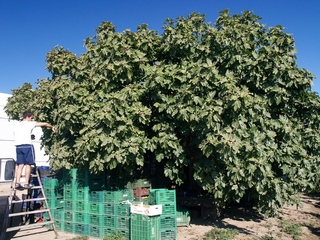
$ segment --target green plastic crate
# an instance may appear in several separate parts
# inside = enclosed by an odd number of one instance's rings
[[[172,228],[170,229],[161,229],[160,232],[160,239],[163,240],[176,240],[177,238],[177,230],[176,228]]]
[[[69,222],[73,222],[74,220],[74,212],[72,211],[65,211],[64,214],[64,220]]]
[[[68,181],[69,180],[79,180],[88,179],[89,177],[89,170],[87,169],[80,169],[75,168],[68,170],[64,169],[63,174],[63,176],[64,180]]]
[[[104,192],[102,191],[91,191],[89,197],[89,201],[94,202],[103,202]]]
[[[176,215],[176,203],[165,203],[161,204],[162,206],[162,215]]]
[[[76,190],[64,188],[64,198],[65,200],[78,201],[88,201],[89,199],[89,187],[85,187]]]
[[[64,222],[60,220],[54,220],[55,227],[57,231],[64,231]],[[47,224],[43,226],[46,228],[51,229],[52,227],[52,225],[51,224]],[[49,221],[49,219],[45,219],[48,221]]]
[[[177,226],[177,224],[176,215],[166,216],[161,215],[160,218],[160,229],[172,228],[176,228]]]
[[[64,193],[63,195],[65,200],[67,200],[71,201],[75,200],[74,197],[74,191],[75,190],[71,189],[64,188]]]
[[[52,198],[47,198],[48,205],[50,209],[52,209],[64,207],[64,202],[63,197],[56,197]]]
[[[51,214],[53,219],[56,220],[64,221],[64,210],[65,212],[64,208],[58,208],[56,209],[50,209]]]
[[[105,234],[104,231],[105,227],[103,226],[101,226],[89,225],[89,236],[95,238],[103,239]]]
[[[41,214],[40,213],[40,217],[42,215],[43,220],[50,221],[49,212],[45,212]],[[53,220],[57,220],[54,218],[54,212],[53,214],[54,210],[55,209],[50,209],[50,212]],[[62,221],[58,219],[56,219],[59,221]],[[45,206],[44,209],[46,209]]]
[[[80,212],[74,212],[74,220],[76,223],[89,224],[89,215],[88,213]]]
[[[108,215],[126,216],[130,216],[130,204],[112,203],[104,203],[103,206],[104,209],[103,214]]]
[[[190,216],[190,212],[186,209],[177,209],[176,215],[177,221],[177,227],[185,226],[189,226],[190,224],[191,217]]]
[[[80,212],[87,213],[89,210],[89,205],[87,201],[75,201],[73,207],[75,211]]]
[[[64,200],[64,209],[66,210],[70,210],[71,211],[75,209],[73,209],[75,201],[69,200]]]
[[[154,205],[166,203],[176,203],[176,192],[175,190],[161,189],[150,189],[149,194],[149,203]]]
[[[60,184],[58,179],[54,178],[44,178],[43,183],[43,188],[46,189],[56,189],[54,188],[59,187],[59,183]]]
[[[118,228],[117,227],[117,217],[115,216],[104,215],[104,226],[114,229]]]
[[[130,228],[130,218],[129,216],[123,217],[125,216],[120,216],[116,217],[116,226],[118,229],[129,230]]]
[[[65,189],[72,190],[76,190],[80,188],[83,188],[88,187],[88,180],[83,179],[79,179],[77,180],[73,179],[71,180],[66,182],[65,181],[63,186]]]
[[[59,198],[63,196],[63,191],[60,189],[55,188],[52,188],[48,189],[44,189],[44,193],[47,199],[48,198]]]
[[[106,215],[117,215],[116,208],[116,204],[112,203],[106,203],[104,204],[103,205],[104,211],[102,212]]]
[[[75,193],[75,199],[73,200],[78,201],[89,201],[89,187],[84,187],[84,188],[76,190]]]
[[[89,213],[92,214],[96,214],[100,215],[104,214],[104,205],[103,203],[95,202],[88,202],[89,206]]]
[[[89,224],[92,225],[98,226],[102,226],[106,225],[104,223],[104,219],[105,215],[93,214],[89,214]]]
[[[131,205],[129,204],[114,204],[115,208],[115,215],[120,216],[130,216],[130,209]]]
[[[56,230],[60,231],[64,231],[64,226],[63,221],[59,220],[54,220],[54,225],[55,223]],[[50,227],[52,226],[48,225],[46,225]]]
[[[74,234],[75,232],[75,223],[71,222],[64,221],[64,231],[70,233]]]
[[[103,229],[103,235],[106,236],[113,234],[114,234],[118,231],[116,230],[118,229],[114,228],[108,226],[105,226]]]
[[[139,214],[131,214],[131,218],[130,222],[131,226],[130,230],[131,240],[158,240],[160,236],[160,217],[158,216],[154,216],[150,217],[145,215]]]
[[[89,226],[88,224],[74,223],[74,234],[79,235],[87,236],[89,233]]]
[[[104,202],[109,203],[120,203],[123,201],[130,200],[128,201],[133,201],[134,197],[133,194],[133,190],[131,189],[122,189],[124,190],[110,191],[104,191]]]
[[[54,224],[57,231],[64,231],[64,221],[60,220],[54,220]],[[48,224],[44,225],[45,228],[52,229],[52,225],[51,224]],[[44,217],[46,221],[49,221],[49,217],[48,219]]]

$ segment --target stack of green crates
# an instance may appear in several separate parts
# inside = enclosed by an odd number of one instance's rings
[[[45,192],[47,196],[49,205],[51,209],[52,215],[58,230],[75,234],[91,236],[97,238],[102,238],[107,235],[115,233],[121,233],[125,238],[129,239],[130,235],[130,204],[122,204],[123,201],[133,201],[133,189],[126,189],[114,191],[110,191],[104,190],[105,186],[105,177],[104,173],[100,174],[90,174],[88,170],[70,169],[72,170],[64,170],[62,179],[46,179],[44,185]],[[60,199],[60,204],[58,208],[58,199]],[[56,189],[60,189],[59,195]]]
[[[130,237],[130,204],[125,201],[133,201],[133,189],[122,189],[124,190],[106,191],[108,190],[96,191],[91,191],[89,199],[89,236],[97,238],[103,238],[104,236],[111,235],[114,233],[120,234],[127,239],[131,238]]]
[[[177,238],[177,222],[176,199],[176,191],[174,190],[162,189],[151,189],[149,192],[149,204],[154,205],[162,204],[162,213],[160,216],[160,239],[163,240],[176,240]]]
[[[93,216],[90,211],[96,214],[99,206],[95,206],[94,204],[90,204],[90,200],[91,192],[102,191],[105,187],[105,177],[104,173],[98,174],[90,174],[88,170],[82,169],[75,169],[67,170],[63,169],[62,179],[44,179],[44,191],[48,200],[48,204],[57,228],[59,230],[79,235],[89,235],[91,223],[93,223],[99,226],[104,223],[100,222],[101,217]]]
[[[59,180],[55,178],[44,178],[43,183],[44,192],[46,196],[48,204],[52,217],[55,221],[55,225],[57,230],[64,231],[63,218],[63,209],[64,205],[63,192],[63,186]],[[49,219],[48,213],[44,213],[43,217],[46,219]]]
[[[160,238],[160,216],[149,216],[141,214],[131,214],[131,228],[130,239],[133,240],[159,240]]]
[[[151,189],[150,183],[144,179],[140,181],[135,181],[128,189],[106,190],[108,183],[104,174],[90,174],[88,170],[71,169],[64,171],[62,179],[48,178],[44,179],[44,189],[52,215],[57,229],[61,231],[103,239],[106,236],[114,234],[121,234],[124,238],[132,240],[177,240],[177,221],[176,198],[175,190],[161,189]],[[146,187],[150,185],[148,203],[151,205],[162,205],[162,214],[157,216],[148,216],[141,214],[130,214],[130,202],[134,202],[134,188]]]
[[[87,217],[89,209],[88,210],[89,192],[89,171],[81,169],[73,169],[69,170],[64,170],[63,178],[64,186],[64,217],[63,221],[64,227],[64,231],[67,232],[80,235],[88,235],[89,230],[88,227],[88,217]]]

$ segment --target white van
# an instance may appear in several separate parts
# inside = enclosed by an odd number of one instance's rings
[[[4,109],[8,99],[11,95],[10,94],[0,93],[0,182],[12,181],[10,174],[10,170],[14,164],[13,164],[16,158],[16,155],[14,143],[13,126],[15,121],[9,121]],[[49,167],[49,158],[45,154],[43,149],[41,149],[41,143],[40,139],[42,135],[42,131],[41,127],[34,128],[32,133],[35,137],[32,143],[35,149],[35,161],[37,166],[44,166]]]

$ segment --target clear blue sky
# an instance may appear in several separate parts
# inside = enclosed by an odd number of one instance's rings
[[[275,26],[279,24],[286,28],[285,32],[293,35],[296,45],[298,67],[307,69],[320,78],[320,13],[320,0],[180,0],[67,0],[0,0],[0,34],[1,38],[0,51],[0,92],[10,94],[12,89],[18,88],[25,82],[30,82],[35,88],[37,79],[51,77],[45,68],[45,56],[54,46],[61,46],[78,55],[84,53],[84,39],[95,35],[95,30],[102,21],[110,21],[117,26],[117,31],[122,32],[125,28],[135,32],[137,25],[144,23],[148,24],[149,29],[160,31],[166,18],[175,18],[179,16],[186,16],[194,11],[205,14],[208,22],[214,23],[218,16],[220,10],[229,8],[231,14],[240,14],[244,10],[249,10],[262,18],[261,22],[269,26]],[[314,79],[313,90],[320,93],[320,86],[319,79]]]

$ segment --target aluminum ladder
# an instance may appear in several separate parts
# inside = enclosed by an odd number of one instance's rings
[[[13,231],[18,231],[24,229],[30,229],[42,227],[45,225],[52,225],[52,228],[55,233],[57,239],[58,234],[54,224],[54,221],[52,217],[48,203],[41,181],[40,175],[38,170],[35,164],[33,164],[33,170],[30,179],[36,178],[39,186],[33,186],[32,188],[23,190],[21,191],[27,191],[27,199],[19,199],[16,195],[15,180],[14,176],[11,185],[10,196],[8,196],[7,203],[5,211],[3,224],[1,233],[0,240],[5,240],[5,233]],[[31,223],[12,227],[12,220],[14,217],[33,216],[36,214],[40,214],[42,213],[48,213],[49,220],[44,220],[43,222]],[[15,204],[21,203],[21,205],[26,204],[30,205],[31,202],[35,202],[40,200],[43,204],[43,208],[36,210],[31,210],[28,208],[26,208],[26,211],[21,211],[23,210],[22,206],[20,212],[15,212],[14,209]],[[32,198],[32,194],[34,190],[38,191],[37,198]]]

